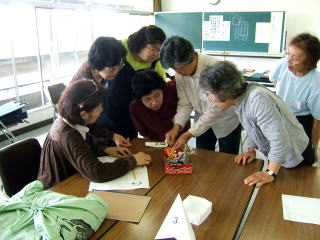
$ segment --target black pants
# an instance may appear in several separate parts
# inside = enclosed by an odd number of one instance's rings
[[[309,137],[309,141],[313,140],[312,139],[312,131],[314,119],[312,115],[307,115],[303,116],[296,116],[297,119],[303,127],[308,137]]]
[[[298,166],[297,164],[297,168],[299,166],[312,166],[314,164],[315,160],[315,150],[311,142],[310,141],[307,147],[303,153],[302,152],[303,160]]]
[[[239,152],[239,147],[241,135],[241,126],[239,123],[238,127],[225,137],[221,138],[218,139],[219,147],[219,151],[222,152],[233,154],[238,154]],[[217,139],[212,129],[210,128],[204,133],[198,137],[196,139],[196,147],[199,148],[210,150],[214,150],[216,145]]]

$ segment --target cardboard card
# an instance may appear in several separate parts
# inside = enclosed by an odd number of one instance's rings
[[[139,195],[123,193],[110,192],[100,191],[93,191],[93,193],[99,196],[109,205],[109,209],[106,218],[110,219],[126,221],[133,222],[139,222],[141,219],[152,197]]]
[[[156,239],[163,239],[174,238],[178,240],[196,240],[195,235],[184,208],[183,203],[181,199],[180,194],[178,194],[166,217],[159,230],[155,238]]]

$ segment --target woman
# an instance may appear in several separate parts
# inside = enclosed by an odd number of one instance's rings
[[[87,134],[93,134],[97,137],[102,137],[111,139],[112,133],[107,131],[99,132],[95,132],[94,129],[88,129],[87,125],[93,124],[99,116],[102,111],[102,103],[103,99],[102,88],[98,88],[94,81],[82,80],[68,86],[63,93],[58,104],[58,111],[61,117],[56,120],[50,130],[44,143],[41,155],[41,160],[38,178],[43,184],[45,188],[49,188],[70,176],[78,172],[85,178],[91,181],[98,182],[105,182],[119,177],[123,175],[128,171],[138,166],[149,164],[151,160],[150,156],[141,152],[131,155],[129,149],[122,147],[108,147],[104,145],[89,145],[86,141]],[[112,163],[101,163],[96,156],[107,155],[118,157],[123,156]]]
[[[270,81],[274,82],[276,88],[276,92],[279,97],[288,104],[290,108],[299,121],[303,126],[307,134],[315,149],[316,161],[318,160],[317,152],[320,136],[320,72],[316,70],[318,62],[320,58],[320,43],[318,38],[307,33],[302,33],[293,38],[290,42],[288,48],[288,53],[287,58],[283,59],[272,74],[270,76]]]
[[[83,64],[74,76],[71,82],[77,81],[83,79],[91,79],[100,84],[105,85],[107,80],[112,80],[123,65],[122,59],[126,56],[127,51],[120,41],[112,37],[98,37],[94,42],[90,48],[88,55],[88,61],[84,62]]]
[[[244,164],[252,162],[255,158],[256,154],[255,149],[259,149],[269,160],[268,169],[265,171],[260,171],[252,174],[244,180],[245,184],[258,186],[274,181],[281,167],[291,168],[303,165],[312,165],[314,162],[314,152],[312,146],[309,142],[304,130],[286,104],[278,97],[269,90],[263,86],[255,83],[249,84],[245,82],[240,72],[231,62],[225,62],[221,61],[203,71],[200,77],[200,84],[206,93],[208,98],[218,106],[223,109],[233,108],[239,117],[242,125],[248,134],[248,152],[236,156],[234,161],[238,164]]]
[[[98,37],[94,42],[90,48],[88,55],[88,61],[84,63],[75,75],[71,81],[71,83],[81,80],[85,79],[92,80],[96,83],[101,85],[107,87],[107,81],[113,80],[117,73],[122,68],[124,64],[123,60],[127,52],[125,48],[120,41],[112,37]],[[126,139],[122,136],[116,133],[113,134],[113,139],[117,146],[122,146],[127,147],[131,146],[129,139]],[[96,142],[99,140],[93,137],[92,141]]]
[[[130,105],[130,115],[136,129],[143,137],[160,141],[165,141],[165,133],[173,127],[173,119],[176,113],[178,99],[175,80],[167,83],[164,82],[162,77],[154,70],[145,70],[135,74],[132,80],[132,87],[135,100]],[[190,126],[190,121],[186,126],[180,133],[185,132]]]
[[[104,111],[98,121],[101,126],[109,129],[127,138],[132,138],[137,137],[137,132],[130,117],[129,108],[130,102],[133,100],[132,95],[131,80],[136,71],[149,68],[153,69],[159,73],[165,79],[165,72],[158,60],[159,58],[159,51],[163,42],[166,37],[163,31],[156,26],[152,25],[150,26],[145,26],[138,31],[130,35],[128,39],[123,41],[124,46],[127,48],[128,53],[126,57],[125,65],[117,75],[114,80],[110,82],[109,88],[104,107]]]
[[[177,90],[179,98],[177,113],[174,118],[174,126],[166,133],[166,137],[170,145],[177,149],[181,149],[191,137],[196,137],[196,147],[211,150],[215,150],[216,142],[218,138],[219,146],[219,151],[234,154],[238,154],[241,133],[241,129],[238,118],[233,109],[222,110],[207,100],[204,94],[200,91],[199,84],[200,73],[208,66],[219,61],[214,57],[195,52],[191,43],[187,40],[178,36],[174,36],[167,39],[162,46],[160,54],[160,61],[165,68],[173,68],[176,73]],[[189,120],[190,114],[194,109],[195,115],[196,123],[177,139],[180,129],[184,127]]]

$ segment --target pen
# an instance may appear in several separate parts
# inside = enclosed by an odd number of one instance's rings
[[[136,173],[134,168],[132,171],[133,175],[133,177],[136,181]]]

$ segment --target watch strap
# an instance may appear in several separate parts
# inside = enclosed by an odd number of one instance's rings
[[[266,168],[266,173],[269,175],[274,177],[275,179],[277,175],[271,170],[267,169]]]

